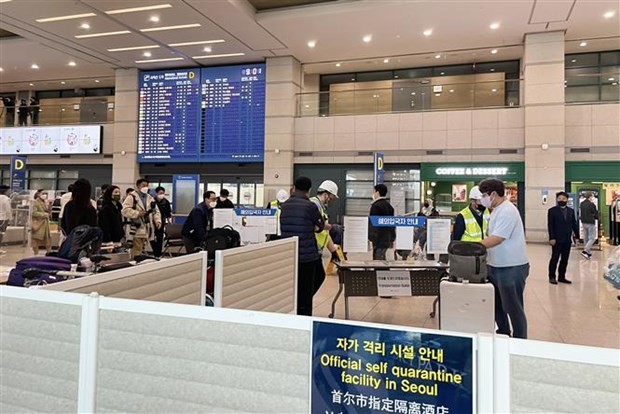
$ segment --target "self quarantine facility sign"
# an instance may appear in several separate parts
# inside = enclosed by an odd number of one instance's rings
[[[472,414],[475,408],[474,377],[474,353],[473,338],[468,336],[457,336],[420,332],[411,332],[327,322],[313,322],[312,397],[312,413],[329,414],[362,413],[439,414]]]

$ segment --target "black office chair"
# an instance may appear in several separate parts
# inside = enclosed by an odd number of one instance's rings
[[[174,255],[170,249],[177,248],[176,255],[181,255],[184,248],[185,248],[182,237],[182,231],[183,225],[181,224],[172,223],[165,226],[164,235],[164,245],[162,255],[168,254],[171,258]]]

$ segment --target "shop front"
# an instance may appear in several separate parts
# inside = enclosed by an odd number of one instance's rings
[[[502,163],[422,163],[421,168],[422,191],[426,199],[431,199],[435,207],[441,215],[455,215],[469,204],[469,191],[483,180],[487,178],[497,178],[503,180],[506,184],[508,199],[516,205],[524,219],[525,205],[524,197],[525,185],[525,167],[523,162],[506,162]]]
[[[599,238],[607,240],[612,244],[616,245],[620,244],[620,161],[567,161],[565,167],[566,191],[572,194],[576,202],[573,202],[576,208],[586,192],[592,192],[598,209],[600,218],[599,227]]]

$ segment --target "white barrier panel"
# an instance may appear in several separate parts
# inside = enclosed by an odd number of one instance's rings
[[[170,259],[162,260],[157,262],[141,264],[136,266],[77,279],[70,280],[40,287],[41,289],[79,293],[87,293],[96,292],[101,295],[111,297],[198,305],[205,306],[207,261],[206,253],[197,253]]]
[[[297,259],[298,239],[294,237],[265,243],[216,252],[215,279],[214,287],[215,293],[215,306],[219,307],[250,310],[283,313],[292,313],[296,311],[297,285]]]

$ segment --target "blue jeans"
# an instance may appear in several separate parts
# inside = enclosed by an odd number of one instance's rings
[[[592,224],[582,223],[584,230],[584,241],[585,245],[583,250],[588,253],[591,253],[591,249],[595,242],[597,238],[597,232],[596,225]]]
[[[527,321],[524,309],[523,293],[530,268],[529,264],[501,268],[499,267],[488,266],[488,278],[495,288],[495,319],[498,329],[497,333],[511,335],[510,325],[512,325],[512,337],[527,339]]]

